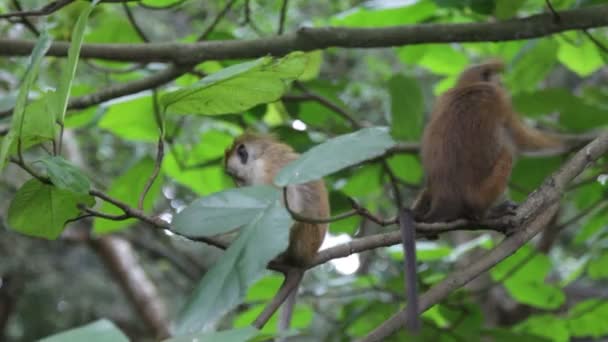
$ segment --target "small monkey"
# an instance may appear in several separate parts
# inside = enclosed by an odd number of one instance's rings
[[[413,206],[413,212],[402,211],[400,218],[404,239],[404,246],[408,263],[406,270],[408,290],[407,326],[415,332],[419,327],[416,282],[414,231],[412,216],[418,221],[429,222],[443,222],[463,218],[478,220],[490,216],[496,216],[513,212],[515,205],[507,200],[497,205],[506,190],[514,159],[518,152],[549,148],[563,148],[560,141],[524,125],[512,108],[510,97],[500,83],[499,73],[505,68],[502,62],[494,60],[466,69],[460,76],[455,86],[439,97],[423,134],[421,151],[422,163],[425,173],[425,186]]]
[[[272,185],[276,174],[285,166],[300,156],[289,146],[268,135],[245,133],[236,139],[232,146],[225,151],[225,170],[234,180],[237,186]],[[290,231],[289,244],[287,249],[282,256],[288,264],[302,268],[310,264],[314,259],[324,239],[328,225],[302,222],[295,222]],[[306,217],[325,219],[329,217],[330,211],[327,191],[322,179],[308,183],[288,186],[286,191],[287,203],[291,211]],[[297,291],[297,288],[291,292],[281,313],[280,329],[287,330]],[[292,276],[301,278],[302,271]],[[289,273],[285,280],[284,285],[288,282]]]

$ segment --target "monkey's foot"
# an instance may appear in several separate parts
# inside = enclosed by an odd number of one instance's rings
[[[490,209],[487,217],[490,219],[497,219],[506,216],[515,216],[517,213],[518,204],[512,201],[507,200]]]

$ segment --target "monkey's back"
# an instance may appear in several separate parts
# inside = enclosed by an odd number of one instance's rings
[[[430,220],[451,220],[467,214],[472,208],[468,194],[479,192],[485,181],[493,172],[493,167],[501,154],[502,149],[500,136],[509,105],[503,90],[490,82],[480,82],[471,85],[452,89],[441,96],[423,136],[421,153],[423,166],[425,170],[427,187],[430,198],[430,207],[425,219]]]

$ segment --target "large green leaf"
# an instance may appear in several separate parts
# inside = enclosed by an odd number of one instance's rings
[[[70,46],[68,50],[68,54],[66,64],[62,71],[59,84],[54,103],[55,105],[53,112],[53,116],[61,123],[63,123],[71,90],[72,82],[74,78],[82,44],[85,30],[89,15],[93,10],[95,6],[100,0],[93,0],[87,8],[79,16],[72,33]]]
[[[590,261],[588,267],[588,273],[591,278],[596,280],[608,278],[608,251],[600,256]]]
[[[412,5],[395,8],[377,9],[368,9],[361,6],[350,12],[336,16],[331,19],[331,24],[335,26],[370,27],[378,27],[409,24],[420,22],[434,15],[436,11],[436,5],[429,0],[424,0]]]
[[[537,89],[540,81],[544,80],[553,67],[557,60],[558,45],[556,41],[550,38],[542,39],[528,42],[520,51],[518,56],[514,58],[515,64],[508,73],[505,79],[509,89],[513,92],[524,90],[532,90]]]
[[[520,331],[530,333],[538,336],[547,338],[551,341],[556,342],[566,342],[570,340],[570,334],[565,320],[562,319],[555,315],[546,314],[544,315],[538,315],[530,317],[525,321],[517,325],[514,329],[516,331]]]
[[[258,215],[262,211],[272,203],[278,200],[280,192],[276,188],[269,186],[256,186],[232,189],[217,193],[198,199],[192,203],[175,216],[172,222],[172,226],[175,231],[191,236],[197,237],[204,236],[211,236],[229,231],[235,228],[245,225]]]
[[[401,75],[395,75],[389,81],[389,87],[391,99],[391,130],[392,136],[398,139],[409,140],[416,140],[420,138],[423,129],[424,113],[424,103],[421,90],[416,80],[412,78]]]
[[[30,57],[30,61],[23,81],[20,87],[18,96],[16,100],[12,116],[11,126],[9,131],[6,136],[2,139],[2,144],[0,147],[0,172],[3,170],[11,147],[16,138],[21,136],[25,112],[29,91],[35,80],[37,75],[40,63],[47,50],[49,49],[51,42],[48,32],[44,31],[39,37]]]
[[[526,246],[517,251],[515,254],[504,260],[492,269],[491,274],[494,280],[501,281],[511,296],[519,302],[525,304],[545,309],[555,309],[561,306],[565,302],[565,297],[561,289],[556,286],[545,283],[545,279],[551,270],[551,262],[547,256],[540,254],[534,253],[530,247]]]
[[[50,239],[54,239],[58,237],[63,230],[66,221],[73,218],[77,217],[80,211],[77,207],[78,203],[92,206],[95,202],[91,196],[79,194],[73,192],[60,189],[52,185],[44,184],[36,179],[32,179],[24,184],[17,192],[10,205],[8,212],[8,221],[10,228],[23,234]]]
[[[147,156],[139,161],[124,173],[113,181],[107,193],[112,197],[119,199],[132,207],[137,207],[140,195],[154,168],[154,161]],[[94,232],[98,234],[108,233],[123,229],[137,221],[133,219],[119,221],[114,221],[101,218],[94,219]],[[160,193],[162,182],[162,172],[156,179],[149,191],[144,201],[143,206],[144,210],[150,210]],[[114,205],[104,201],[101,207],[101,211],[108,214],[117,215],[123,214],[122,210]]]
[[[563,37],[558,36],[559,46],[559,50],[557,56],[559,61],[568,68],[582,77],[588,76],[599,69],[605,64],[599,51],[594,42],[588,39],[580,33],[574,32],[563,33]]]
[[[518,11],[527,0],[496,0],[494,12],[496,17],[502,20],[508,19],[516,15]]]
[[[277,101],[287,90],[290,83],[301,75],[307,67],[308,55],[301,52],[294,52],[284,57],[276,60],[270,57],[263,57],[256,60],[230,66],[206,77],[192,86],[165,94],[160,100],[167,113],[185,114],[219,115],[240,112],[251,108],[259,104]]]
[[[381,155],[396,144],[391,137],[386,127],[371,127],[365,128],[353,133],[343,135],[330,139],[323,143],[312,148],[300,156],[296,161],[292,162],[282,169],[275,178],[275,183],[279,186],[284,186],[288,184],[299,184],[322,178],[322,177],[347,167]]]
[[[608,302],[596,300],[587,300],[576,304],[576,305],[569,310],[567,324],[571,334],[574,337],[590,337],[599,341],[604,336],[608,335],[608,324],[606,324],[606,317],[608,317]]]
[[[51,93],[43,96],[31,102],[26,106],[21,127],[21,150],[24,151],[33,146],[46,141],[51,141],[55,138],[56,130],[55,121],[49,109],[49,98],[54,95]],[[10,152],[12,154],[16,154],[18,150],[18,142],[14,140]]]
[[[193,334],[185,336],[179,336],[162,341],[165,342],[214,342],[218,341],[225,342],[245,342],[251,340],[259,334],[259,331],[253,327],[249,326],[241,328],[217,332],[198,334]]]
[[[403,63],[416,65],[424,68],[435,74],[449,76],[459,74],[465,68],[468,63],[467,55],[462,51],[456,49],[453,45],[439,44],[424,44],[420,45],[413,45],[402,47],[398,49],[398,56]]]
[[[49,156],[40,160],[46,168],[47,173],[52,183],[60,189],[82,194],[88,194],[90,187],[90,183],[87,177],[83,174],[81,170],[67,161],[62,156]]]
[[[203,330],[221,317],[240,302],[245,295],[248,287],[262,276],[267,263],[287,247],[289,229],[292,224],[291,216],[281,205],[279,201],[275,201],[242,229],[237,239],[231,244],[222,257],[205,275],[194,292],[193,296],[186,306],[176,323],[176,329],[178,334],[192,333]]]
[[[92,323],[47,337],[40,340],[39,342],[74,342],[78,341],[97,342],[129,342],[128,338],[111,322],[105,319],[102,319]]]
[[[158,140],[159,132],[159,128],[154,116],[153,96],[148,95],[126,101],[112,104],[109,109],[98,123],[99,127],[107,130],[124,139],[137,141],[154,142]]]

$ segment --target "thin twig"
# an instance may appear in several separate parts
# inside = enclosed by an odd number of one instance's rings
[[[585,29],[581,31],[598,47],[598,48],[605,53],[608,53],[608,47],[605,45],[590,33],[588,30]]]
[[[206,39],[213,31],[225,15],[226,15],[237,0],[229,0],[227,4],[224,7],[216,16],[212,22],[207,28],[197,39],[197,41],[202,41]]]
[[[69,4],[75,0],[58,0],[50,3],[37,10],[22,11],[6,13],[4,14],[0,14],[0,19],[5,18],[19,17],[38,16],[43,16],[51,14],[55,12]]]
[[[335,103],[329,99],[309,89],[305,86],[299,82],[294,82],[294,85],[302,91],[304,95],[315,101],[336,113],[348,122],[354,128],[360,128],[365,127],[357,121],[352,115]]]
[[[21,17],[20,20],[21,23],[32,32],[35,36],[39,36],[40,34],[39,30],[36,27],[27,17]],[[15,7],[18,11],[22,11],[23,10],[21,4],[19,0],[14,0],[12,1]]]
[[[154,89],[152,98],[153,104],[153,109],[155,117],[156,122],[159,128],[159,136],[157,146],[157,152],[155,160],[154,168],[152,173],[149,177],[139,197],[138,204],[138,209],[143,210],[144,201],[147,194],[154,183],[160,172],[161,167],[164,156],[164,128],[163,119],[161,115],[160,109],[158,105],[158,93]]]
[[[561,22],[561,18],[559,14],[554,8],[550,0],[545,0],[545,2],[548,8],[552,14],[554,19],[554,23],[557,24],[558,24]]]
[[[145,32],[143,30],[138,24],[129,6],[126,2],[123,2],[122,5],[124,10],[131,25],[136,32],[137,34],[143,42],[148,42],[150,41],[147,36]]]
[[[282,35],[284,31],[284,27],[287,14],[288,4],[289,0],[283,0],[280,12],[278,29],[277,32],[278,35]]]
[[[138,6],[150,10],[163,10],[172,9],[181,5],[187,1],[188,0],[178,0],[180,1],[175,1],[175,2],[165,6],[155,6],[149,5],[141,1],[138,1]]]

